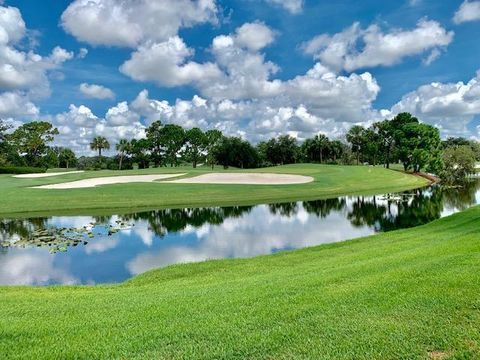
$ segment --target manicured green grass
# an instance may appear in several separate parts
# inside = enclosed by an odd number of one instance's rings
[[[31,186],[72,181],[87,178],[106,176],[165,173],[187,173],[187,177],[198,175],[211,171],[204,167],[194,170],[190,167],[168,168],[126,171],[109,171],[87,172],[79,174],[66,174],[48,178],[32,179],[20,179],[7,175],[0,175],[0,214],[22,216],[57,214],[87,214],[91,215],[95,213],[144,210],[162,207],[207,206],[220,205],[242,205],[271,202],[316,199],[351,194],[368,194],[406,190],[426,185],[427,181],[421,178],[377,167],[353,166],[336,166],[305,164],[300,164],[262,169],[244,170],[250,172],[270,172],[307,175],[314,177],[314,182],[300,185],[232,185],[176,184],[161,182],[108,185],[95,188],[60,190],[30,189]],[[225,171],[216,167],[215,172]]]
[[[479,359],[480,352],[480,206],[418,228],[398,231],[347,242],[322,246],[250,259],[213,261],[195,264],[181,265],[149,272],[120,285],[40,288],[28,287],[0,287],[0,352],[2,358],[101,359],[247,359]]]

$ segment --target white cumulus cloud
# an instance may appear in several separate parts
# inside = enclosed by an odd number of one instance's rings
[[[111,144],[111,151],[114,152],[114,145],[122,138],[140,138],[145,136],[144,131],[145,127],[139,120],[138,116],[129,112],[128,106],[125,102],[121,102],[109,110],[104,118],[94,114],[90,108],[84,105],[77,106],[72,104],[69,107],[68,111],[47,118],[54,126],[58,128],[60,134],[55,137],[55,144],[59,146],[65,146],[70,148],[80,155],[92,155],[89,145],[93,137],[98,135],[105,136]]]
[[[4,92],[0,93],[0,118],[14,117],[18,117],[29,116],[34,117],[38,115],[39,111],[38,107],[31,102],[26,95],[17,91],[12,92]]]
[[[54,48],[50,54],[46,56],[39,55],[33,49],[25,50],[21,42],[27,38],[27,27],[18,8],[7,6],[0,6],[0,115],[4,118],[35,116],[39,114],[39,110],[32,100],[49,97],[50,91],[49,73],[53,75],[55,70],[61,67],[64,62],[73,58],[73,53],[58,46]]]
[[[239,46],[248,48],[253,51],[257,51],[272,43],[274,41],[275,35],[273,31],[267,26],[263,23],[259,22],[252,23],[246,23],[240,27],[236,30],[235,41]]]
[[[422,19],[417,24],[416,28],[409,30],[397,29],[386,33],[382,31],[378,25],[372,25],[365,29],[361,28],[359,23],[355,23],[350,27],[339,33],[332,35],[323,34],[315,37],[303,45],[304,53],[312,55],[326,65],[336,70],[344,69],[348,71],[379,66],[389,66],[400,63],[406,57],[423,54],[429,51],[437,51],[446,47],[452,42],[454,35],[453,31],[448,31],[437,22],[432,20]],[[430,62],[434,58],[430,54]]]
[[[480,1],[473,1],[465,0],[461,5],[454,15],[453,21],[458,24],[466,22],[476,21],[480,20]]]
[[[221,72],[215,64],[209,62],[202,64],[192,61],[186,60],[194,54],[192,49],[188,48],[180,37],[175,36],[162,43],[152,43],[140,46],[120,68],[123,73],[138,81],[151,81],[164,86],[177,86],[201,82],[209,82],[213,81],[221,76]]]
[[[148,41],[162,42],[177,34],[180,28],[190,27],[196,24],[208,22],[216,23],[218,10],[215,0],[164,0],[160,1],[142,0],[131,1],[103,0],[75,0],[67,8],[61,16],[61,23],[64,29],[81,41],[94,45],[120,46],[135,47]]]
[[[101,99],[113,99],[116,97],[115,96],[114,92],[110,89],[101,85],[93,84],[82,83],[79,87],[80,92],[86,96],[90,98]]]
[[[410,112],[418,116],[421,120],[439,127],[444,135],[459,136],[464,136],[468,133],[467,126],[473,119],[475,115],[480,115],[480,71],[468,82],[446,83],[434,82],[420,87],[416,90],[403,96],[400,102],[394,105],[392,109],[392,113],[406,112]]]

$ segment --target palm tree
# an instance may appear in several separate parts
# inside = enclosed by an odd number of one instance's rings
[[[108,141],[105,137],[100,136],[96,136],[92,141],[90,144],[90,148],[93,150],[98,150],[99,154],[99,157],[103,156],[102,155],[102,150],[105,149],[110,149],[110,145]]]
[[[333,160],[336,164],[337,161],[337,158],[341,156],[343,151],[344,146],[343,146],[342,142],[338,140],[335,140],[330,143],[330,148],[332,153],[333,159]]]
[[[126,153],[130,152],[131,146],[130,142],[126,139],[121,139],[116,145],[116,149],[119,153],[119,170],[122,170],[122,167],[123,159]]]
[[[356,153],[356,160],[357,166],[359,163],[360,153],[362,150],[365,138],[365,130],[362,126],[356,125],[349,130],[349,131],[346,136],[347,141],[352,145],[352,151]]]
[[[318,147],[319,151],[319,155],[320,163],[323,163],[323,155],[325,148],[328,146],[329,142],[329,138],[322,134],[319,134],[315,136],[315,139],[314,139]]]

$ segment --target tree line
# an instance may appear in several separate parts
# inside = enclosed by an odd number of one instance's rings
[[[319,134],[300,143],[293,136],[283,135],[254,145],[239,137],[226,136],[220,131],[215,129],[204,131],[196,127],[189,129],[173,124],[164,124],[160,121],[153,122],[145,131],[146,135],[143,139],[121,139],[113,146],[117,155],[111,156],[104,156],[106,150],[110,149],[111,145],[106,137],[98,136],[92,139],[89,147],[99,154],[94,157],[77,157],[71,149],[49,145],[59,131],[50,123],[43,121],[35,121],[24,124],[14,130],[0,119],[0,166],[25,166],[47,168],[56,167],[90,169],[125,169],[167,166],[173,167],[181,164],[190,163],[194,168],[201,164],[213,168],[216,164],[225,167],[251,168],[298,163],[348,164],[381,165],[389,169],[392,164],[401,164],[405,171],[417,172],[424,171],[441,175],[451,182],[464,178],[475,171],[475,161],[480,161],[480,147],[478,142],[461,138],[452,138],[442,141],[439,130],[435,127],[421,122],[409,113],[400,113],[392,119],[374,123],[368,127],[356,125],[351,127],[344,140],[330,139],[325,134]]]
[[[77,164],[77,158],[75,154],[71,149],[67,148],[49,145],[59,133],[58,129],[48,122],[42,121],[33,121],[22,125],[12,132],[12,126],[0,119],[0,167],[15,167],[44,168],[64,168],[75,167]]]

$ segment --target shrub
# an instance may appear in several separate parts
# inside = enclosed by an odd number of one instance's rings
[[[45,173],[47,169],[46,168],[30,167],[21,167],[7,166],[3,166],[5,167],[0,167],[0,174],[19,174],[40,173]]]
[[[82,170],[100,170],[107,169],[106,158],[102,157],[87,157],[81,156],[77,161],[77,169]]]

